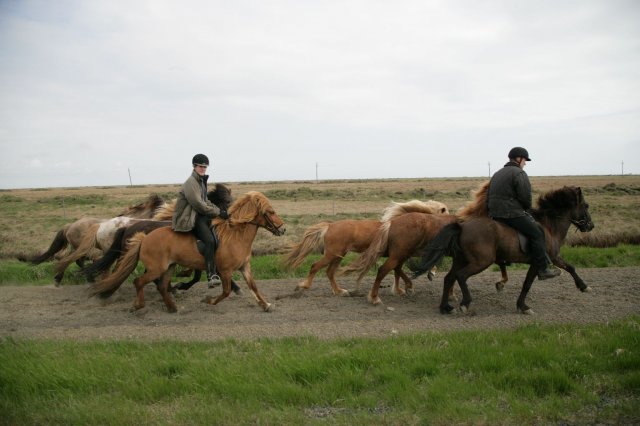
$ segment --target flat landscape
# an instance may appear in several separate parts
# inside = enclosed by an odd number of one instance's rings
[[[231,296],[215,307],[201,302],[206,295],[217,295],[220,289],[209,289],[202,283],[176,295],[179,311],[176,315],[167,313],[154,287],[146,286],[147,306],[140,311],[130,312],[134,291],[131,283],[126,283],[107,301],[86,298],[87,284],[53,286],[53,276],[49,286],[5,286],[0,296],[0,333],[5,336],[87,339],[115,338],[201,340],[213,340],[227,337],[246,338],[312,335],[324,338],[391,335],[418,331],[514,327],[532,322],[564,323],[605,322],[639,313],[640,275],[638,268],[596,268],[577,271],[594,290],[589,293],[580,293],[567,273],[554,280],[535,283],[529,297],[535,316],[518,315],[514,305],[525,273],[520,269],[509,270],[510,280],[504,292],[498,294],[493,285],[499,273],[488,270],[469,281],[474,298],[471,314],[440,315],[438,308],[444,271],[431,283],[423,277],[416,281],[414,294],[404,297],[392,295],[388,289],[381,291],[384,305],[373,307],[364,296],[373,278],[366,278],[359,293],[351,297],[332,296],[324,271],[318,275],[311,290],[294,292],[299,278],[258,280],[258,287],[274,305],[273,312],[265,313],[259,308],[243,283],[244,294]],[[368,181],[239,183],[230,185],[235,196],[254,189],[265,193],[287,225],[287,235],[278,238],[261,229],[254,245],[255,254],[285,254],[290,245],[299,239],[307,226],[322,220],[378,217],[389,202],[416,199],[433,199],[444,202],[454,211],[470,201],[472,192],[485,180],[463,178]],[[19,252],[35,253],[45,251],[59,226],[84,216],[110,217],[154,192],[169,200],[178,189],[177,185],[159,186],[14,190],[2,192],[4,213],[0,226],[1,255],[6,259]],[[566,185],[581,185],[590,204],[596,228],[591,234],[637,233],[640,222],[640,178],[636,176],[588,176],[584,177],[533,177],[532,182],[538,193]],[[355,280],[349,276],[339,279],[348,289],[355,289]],[[571,233],[569,239],[582,237],[577,233]],[[383,284],[390,285],[392,277],[388,277]]]

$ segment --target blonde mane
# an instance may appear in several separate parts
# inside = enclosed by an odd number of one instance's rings
[[[151,220],[159,221],[163,221],[172,220],[172,217],[175,210],[177,199],[168,202],[158,208]]]
[[[460,220],[464,221],[479,217],[488,217],[488,211],[487,200],[489,185],[490,181],[486,181],[476,190],[472,192],[473,200],[467,203],[457,214]]]
[[[273,212],[273,208],[267,198],[262,193],[255,191],[250,191],[237,199],[229,208],[229,214],[230,218],[226,220],[219,218],[213,219],[213,224],[219,237],[222,241],[228,240],[235,225],[248,223],[256,219],[261,214],[269,212]]]
[[[399,216],[407,213],[416,212],[430,214],[448,214],[449,210],[445,204],[434,200],[429,200],[425,202],[418,200],[411,200],[411,201],[403,203],[392,202],[388,207],[384,209],[382,218],[381,219],[382,222],[387,222]]]

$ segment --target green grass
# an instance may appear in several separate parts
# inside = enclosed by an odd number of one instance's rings
[[[359,339],[324,341],[313,338],[262,339],[248,342],[230,340],[214,343],[198,343],[115,341],[104,342],[36,341],[5,339],[0,342],[0,410],[3,424],[326,424],[463,424],[637,423],[640,419],[640,318],[635,317],[614,323],[597,325],[529,326],[509,331],[432,332],[386,339]]]

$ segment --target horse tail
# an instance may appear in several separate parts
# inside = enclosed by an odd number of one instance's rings
[[[39,264],[52,258],[55,254],[64,249],[68,246],[68,241],[66,237],[66,232],[69,225],[67,225],[58,231],[53,241],[47,251],[39,255],[34,256],[30,257],[24,256],[19,256],[18,260],[25,262],[29,262],[35,265]]]
[[[69,264],[82,258],[88,255],[91,250],[96,248],[97,232],[100,226],[100,222],[90,226],[87,232],[76,249],[72,252],[68,254],[58,261],[55,266],[54,269],[57,274],[63,273]]]
[[[438,234],[429,242],[423,250],[421,250],[422,254],[419,260],[406,263],[409,269],[413,272],[412,278],[416,278],[421,275],[428,272],[446,255],[455,255],[460,252],[459,239],[462,229],[459,223],[451,223],[442,228]]]
[[[487,202],[489,186],[490,181],[485,181],[478,189],[472,193],[474,199],[470,202],[457,213],[457,216],[463,221],[478,217],[488,217],[488,206]]]
[[[122,254],[123,241],[126,229],[126,227],[122,227],[117,230],[114,236],[114,240],[112,244],[102,257],[91,264],[91,265],[81,268],[80,272],[91,281],[100,273],[108,270],[112,265]]]
[[[340,269],[338,275],[350,274],[355,272],[359,272],[358,283],[368,271],[375,263],[379,257],[383,256],[388,247],[388,241],[391,224],[391,222],[383,222],[376,232],[369,247],[355,260],[348,265]]]
[[[321,222],[311,226],[306,229],[301,242],[292,246],[291,250],[285,261],[285,265],[289,268],[297,268],[309,254],[314,250],[320,249],[324,244],[324,237],[331,223],[329,222]]]
[[[135,234],[128,242],[126,252],[115,271],[104,279],[91,285],[89,289],[89,297],[97,295],[102,298],[107,298],[111,296],[134,270],[137,266],[141,244],[146,235],[142,232]]]

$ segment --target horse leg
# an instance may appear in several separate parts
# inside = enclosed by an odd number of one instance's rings
[[[382,301],[378,295],[380,285],[382,281],[390,271],[395,269],[398,264],[396,260],[391,258],[387,258],[387,259],[383,264],[378,270],[375,281],[368,295],[368,301],[374,305],[378,305],[382,303]]]
[[[195,270],[193,276],[193,277],[190,281],[176,284],[176,285],[171,288],[170,291],[174,292],[177,290],[187,290],[191,288],[195,283],[199,282],[200,279],[202,274],[202,270]]]
[[[335,259],[329,253],[325,253],[323,257],[316,262],[312,264],[309,272],[305,280],[297,285],[296,290],[309,289],[316,274],[322,269],[331,263]],[[332,285],[333,288],[333,282]]]
[[[335,257],[331,262],[328,267],[326,273],[331,285],[333,294],[340,296],[348,296],[350,295],[349,291],[340,287],[335,279],[335,274],[339,266],[342,259],[341,257]]]
[[[249,263],[247,263],[241,270],[243,277],[248,285],[258,304],[262,307],[265,312],[269,312],[273,306],[269,303],[268,303],[258,289],[255,281],[253,277]]]
[[[463,267],[457,270],[455,276],[462,293],[462,299],[459,306],[461,311],[465,314],[468,310],[472,299],[466,279],[483,271],[494,263],[493,259],[487,262],[475,263],[468,263]]]
[[[171,265],[162,275],[160,278],[159,283],[155,284],[157,289],[161,295],[169,313],[176,313],[178,309],[175,303],[168,290],[173,273],[175,269],[175,265]]]
[[[526,297],[537,275],[537,268],[531,265],[524,280],[522,289],[517,301],[517,308],[521,313],[530,315],[534,313],[530,308],[525,302]]]
[[[499,263],[498,265],[500,269],[501,273],[501,280],[495,283],[496,291],[498,292],[502,292],[504,288],[504,286],[508,281],[508,277],[505,263]]]
[[[581,277],[578,276],[576,272],[575,267],[571,265],[559,256],[553,259],[553,264],[562,269],[566,271],[571,275],[574,280],[576,287],[582,292],[590,292],[591,288],[583,281]]]
[[[450,314],[455,308],[449,304],[449,298],[456,280],[455,275],[456,269],[461,266],[454,261],[451,268],[449,272],[445,275],[443,285],[443,290],[441,299],[441,303],[439,309],[442,314]]]
[[[427,277],[429,281],[433,281],[434,277],[435,278],[437,270],[437,266],[435,264],[428,273],[427,276]]]
[[[402,269],[403,264],[399,264],[394,270],[394,283],[393,290],[394,294],[399,295],[403,295],[407,293],[413,294],[414,290],[412,281],[406,274]],[[401,289],[399,283],[401,277],[404,282],[404,290]]]
[[[161,272],[153,271],[146,270],[144,274],[134,279],[133,283],[136,289],[136,295],[132,309],[132,311],[141,309],[145,306],[144,289],[145,285],[161,276],[162,274]]]

